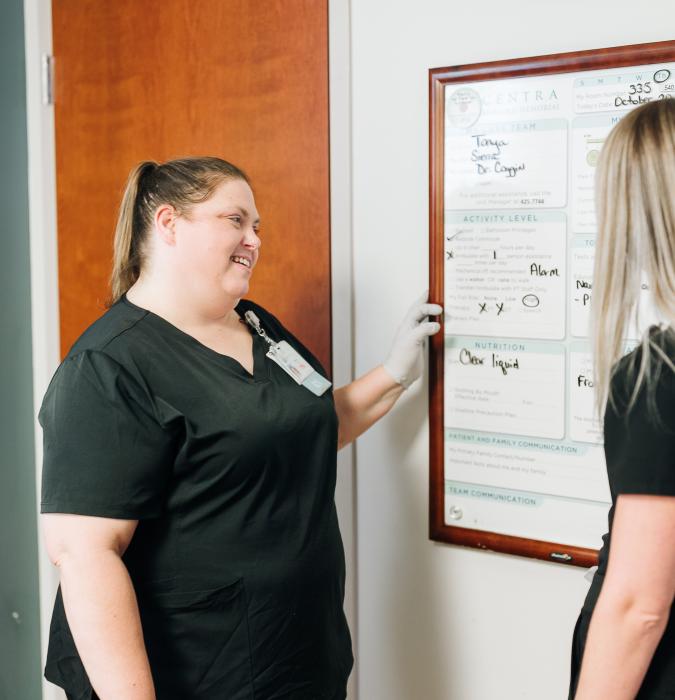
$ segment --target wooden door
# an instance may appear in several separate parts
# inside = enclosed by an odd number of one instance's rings
[[[61,350],[64,355],[82,330],[105,311],[115,217],[124,182],[132,164],[145,159],[163,160],[184,155],[218,155],[244,169],[251,177],[263,225],[264,243],[248,296],[270,310],[304,341],[331,373],[330,300],[327,0],[114,0],[54,0],[53,7],[58,234]]]

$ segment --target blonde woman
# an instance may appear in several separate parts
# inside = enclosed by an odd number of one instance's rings
[[[442,308],[421,298],[406,316],[386,362],[332,394],[320,362],[271,312],[244,297],[260,253],[261,238],[254,196],[244,172],[219,158],[188,158],[159,164],[147,161],[131,171],[117,224],[111,307],[76,342],[52,379],[40,412],[45,442],[41,509],[48,552],[60,571],[61,582],[53,614],[45,675],[75,700],[317,700],[343,700],[352,662],[351,640],[343,612],[345,562],[334,501],[336,453],[388,412],[402,392],[422,373],[422,341],[440,328],[426,318]],[[271,348],[279,359],[283,348],[297,352],[311,365],[301,384],[267,355]]]
[[[675,698],[675,620],[671,611],[675,587],[675,100],[662,100],[646,104],[625,116],[612,131],[603,148],[597,172],[597,233],[592,314],[598,408],[604,410],[605,453],[612,499],[609,524],[596,573],[576,625],[573,642],[570,697],[579,700],[662,700]],[[648,284],[656,311],[665,322],[648,330],[635,350],[621,358],[630,322],[635,322],[643,282]]]

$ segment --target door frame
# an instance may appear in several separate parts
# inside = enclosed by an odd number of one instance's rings
[[[351,69],[351,0],[328,0],[329,52],[329,148],[331,260],[330,264],[331,286],[333,379],[334,387],[342,386],[354,380],[354,336],[353,228],[352,209],[352,141]],[[355,663],[348,685],[348,700],[358,700],[358,619],[357,580],[356,461],[356,446],[352,443],[338,452],[338,477],[335,497],[344,544],[347,569],[345,600],[345,610],[353,640]]]
[[[58,266],[57,249],[54,126],[53,106],[43,103],[43,57],[52,54],[51,0],[24,0],[24,15],[28,149],[31,315],[35,444],[36,496],[36,518],[39,511],[42,453],[42,432],[37,419],[37,413],[49,381],[59,362]],[[38,569],[39,575],[41,668],[44,668],[52,605],[58,584],[58,574],[47,555],[38,521]],[[42,678],[42,700],[60,700],[66,696],[60,689]]]

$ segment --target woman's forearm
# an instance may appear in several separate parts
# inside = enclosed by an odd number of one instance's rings
[[[63,600],[67,618],[75,643],[92,686],[101,700],[155,700],[154,687],[143,637],[135,592],[126,567],[116,551],[107,550],[65,555],[59,563]]]
[[[605,597],[601,593],[592,616],[575,700],[633,700],[638,692],[657,646],[668,622],[668,611],[649,611],[637,600]]]
[[[382,366],[379,365],[366,374],[347,385],[335,390],[334,395],[335,405],[339,420],[338,450],[355,439],[389,411],[404,390],[403,386],[394,380],[391,376]]]

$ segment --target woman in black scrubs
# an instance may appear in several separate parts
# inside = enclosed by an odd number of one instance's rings
[[[645,104],[621,119],[603,146],[597,174],[597,207],[598,219],[592,307],[597,398],[604,411],[605,450],[612,504],[598,567],[574,631],[569,699],[581,700],[663,700],[675,698],[675,616],[671,611],[675,590],[675,100],[663,100]],[[636,349],[619,360],[645,281],[660,318],[666,321],[649,329]]]
[[[277,700],[343,699],[353,660],[350,637],[343,611],[345,563],[334,500],[337,452],[385,414],[422,371],[422,341],[440,328],[426,317],[442,310],[420,298],[405,318],[386,362],[333,394],[325,380],[325,368],[271,313],[245,297],[260,248],[257,208],[245,174],[217,157],[140,164],[129,176],[116,231],[112,305],[75,343],[53,377],[39,415],[45,436],[41,509],[48,552],[60,570],[61,582],[54,607],[45,675],[76,700]],[[266,354],[283,340],[310,364],[297,379]]]

